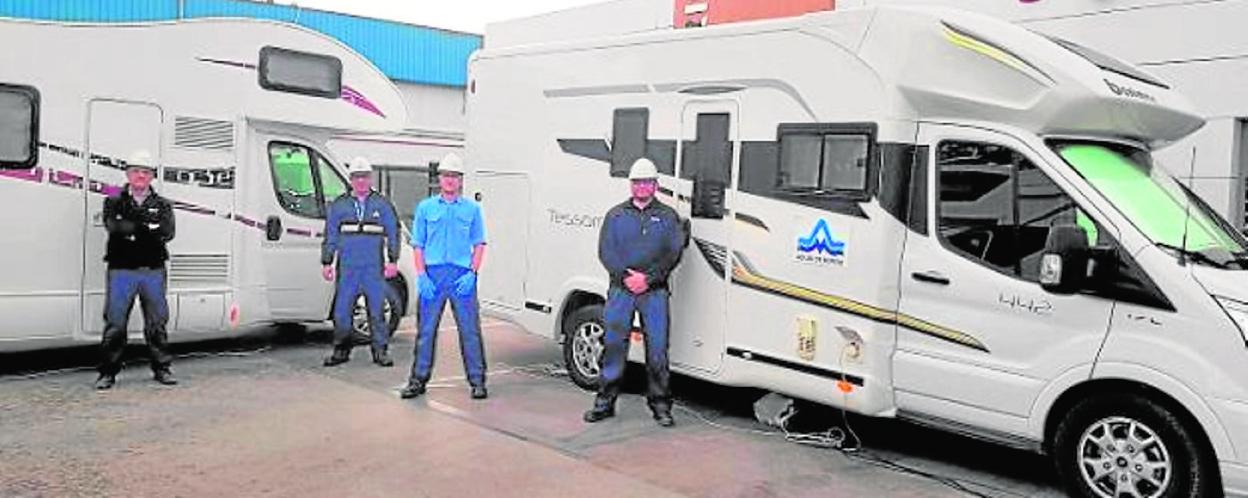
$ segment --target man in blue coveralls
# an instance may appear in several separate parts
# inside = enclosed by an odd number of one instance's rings
[[[673,209],[655,199],[658,183],[658,174],[654,163],[642,157],[632,165],[629,176],[632,198],[610,209],[605,217],[599,239],[599,258],[609,275],[610,283],[604,314],[605,327],[604,352],[598,391],[593,408],[583,414],[584,421],[592,423],[614,416],[616,399],[619,395],[621,380],[627,361],[630,331],[634,314],[639,312],[644,332],[648,378],[647,400],[656,423],[664,427],[672,426],[668,355],[669,307],[668,277],[679,261],[684,244],[684,233],[680,218]]]
[[[485,250],[485,229],[480,207],[476,202],[462,197],[462,177],[465,171],[462,160],[454,153],[446,155],[438,166],[440,194],[419,203],[414,216],[411,241],[414,252],[420,298],[415,356],[408,383],[400,392],[402,399],[413,398],[424,393],[433,368],[437,333],[445,304],[450,301],[459,333],[459,343],[472,399],[487,398],[483,341],[481,337],[476,285],[478,272],[482,264]]]
[[[394,364],[388,353],[389,328],[383,312],[387,280],[397,275],[400,238],[396,212],[391,203],[379,193],[372,190],[372,166],[365,158],[357,157],[348,163],[351,191],[343,194],[329,204],[321,252],[322,276],[332,282],[337,276],[336,289],[332,312],[334,325],[334,351],[324,362],[326,368],[348,362],[352,344],[353,309],[359,295],[364,296],[372,339],[371,349],[373,362],[385,368]]]

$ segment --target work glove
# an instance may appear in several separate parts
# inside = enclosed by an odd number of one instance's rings
[[[477,277],[475,272],[468,272],[455,281],[457,296],[466,297],[471,295],[475,289]]]
[[[434,299],[436,291],[435,285],[426,272],[418,277],[418,287],[419,293],[422,299],[429,300]]]

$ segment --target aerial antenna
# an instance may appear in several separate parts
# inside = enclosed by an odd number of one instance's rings
[[[1184,226],[1178,261],[1181,266],[1185,266],[1187,262],[1187,241],[1190,223],[1190,213],[1192,201],[1191,196],[1194,195],[1193,190],[1194,172],[1196,157],[1196,147],[1192,147],[1191,162],[1189,167],[1188,188],[1184,193],[1185,199],[1185,211]]]

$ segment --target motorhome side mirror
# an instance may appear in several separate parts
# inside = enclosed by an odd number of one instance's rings
[[[699,180],[694,181],[692,192],[691,216],[695,218],[712,219],[723,219],[724,203],[726,185],[722,182],[713,180]]]
[[[1089,256],[1091,251],[1086,230],[1076,225],[1059,225],[1050,229],[1040,264],[1039,280],[1043,288],[1051,292],[1067,294],[1076,292],[1082,288],[1087,276]]]
[[[265,227],[266,237],[268,241],[277,241],[282,237],[283,228],[281,219],[277,216],[269,216],[266,221]]]

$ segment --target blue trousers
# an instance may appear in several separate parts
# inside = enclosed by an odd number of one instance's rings
[[[612,287],[609,291],[604,313],[605,328],[604,353],[596,405],[604,407],[613,405],[620,392],[622,378],[627,362],[633,314],[639,312],[645,341],[648,382],[647,401],[653,410],[669,410],[671,405],[670,376],[668,353],[669,345],[669,291],[665,289],[654,289],[637,296],[623,288]]]
[[[102,339],[102,361],[98,368],[100,373],[106,375],[116,375],[121,369],[121,362],[127,342],[128,319],[136,297],[140,300],[144,318],[144,335],[151,359],[151,367],[154,371],[167,370],[173,359],[168,351],[166,327],[169,315],[166,297],[166,271],[162,269],[131,270],[113,269],[108,271],[105,318],[106,324]]]
[[[486,379],[485,354],[480,328],[479,309],[476,288],[466,295],[457,295],[455,281],[471,270],[453,265],[437,265],[426,268],[427,276],[432,279],[436,289],[432,300],[421,296],[418,317],[418,333],[415,348],[415,357],[409,381],[415,383],[425,383],[429,380],[435,359],[437,334],[443,312],[449,300],[459,333],[459,344],[468,381],[472,386],[484,386]]]
[[[333,309],[334,335],[334,348],[350,350],[352,346],[353,318],[354,306],[359,296],[363,294],[367,311],[372,339],[372,347],[379,352],[387,347],[390,331],[384,315],[384,302],[387,284],[381,267],[354,267],[343,265],[339,268]]]

